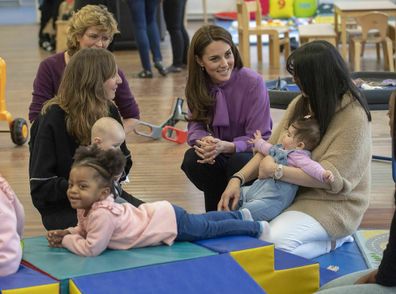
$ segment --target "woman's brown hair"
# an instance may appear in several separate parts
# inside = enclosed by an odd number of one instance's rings
[[[197,63],[196,59],[202,57],[207,46],[215,41],[222,41],[230,45],[234,58],[234,63],[236,68],[244,67],[238,50],[232,39],[231,34],[223,28],[215,25],[204,25],[194,35],[191,41],[188,54],[188,78],[185,92],[189,109],[191,113],[189,120],[201,122],[205,124],[210,124],[212,120],[212,109],[215,101],[208,91],[208,83],[210,79],[206,71],[201,69],[201,66]]]
[[[113,54],[105,49],[84,48],[80,50],[72,57],[65,70],[60,84],[57,96],[47,102],[43,108],[42,113],[45,113],[51,105],[58,104],[65,112],[66,127],[69,134],[75,138],[79,144],[84,145],[90,144],[90,134],[92,126],[98,119],[109,115],[109,108],[112,103],[106,96],[104,88],[104,82],[115,75],[117,68]]]

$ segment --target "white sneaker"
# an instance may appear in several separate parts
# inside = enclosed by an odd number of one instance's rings
[[[266,221],[259,221],[259,222],[261,229],[261,233],[258,238],[263,241],[269,242],[270,232],[270,226],[268,222]]]

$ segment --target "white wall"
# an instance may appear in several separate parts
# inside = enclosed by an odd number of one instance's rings
[[[210,16],[215,13],[225,11],[236,11],[236,0],[206,0],[207,6],[207,12],[209,16]],[[203,18],[203,1],[206,1],[204,0],[187,0],[187,17],[190,19]]]

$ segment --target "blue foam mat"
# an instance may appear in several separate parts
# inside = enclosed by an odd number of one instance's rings
[[[195,243],[216,252],[221,253],[226,253],[234,251],[238,251],[248,249],[266,246],[272,243],[270,243],[259,240],[259,239],[247,236],[226,236],[228,237],[223,237],[212,239],[202,240],[194,242]]]
[[[203,240],[194,242],[209,249],[219,253],[225,253],[242,250],[260,247],[265,246],[271,244],[271,243],[261,241],[256,238],[245,236],[233,236],[229,237],[225,237],[213,239]],[[311,264],[319,261],[313,260],[308,260],[304,258],[297,256],[291,254],[280,250],[275,249],[275,268],[278,270],[289,268],[295,266],[301,266]],[[320,286],[336,278],[341,276],[340,274],[332,271],[328,270],[321,265],[320,270]]]
[[[277,270],[281,270],[291,268],[304,266],[313,264],[318,263],[302,257],[294,255],[290,253],[275,249],[275,269]]]
[[[346,243],[337,249],[327,254],[318,257],[311,260],[320,262],[321,267],[326,268],[330,266],[336,266],[340,269],[335,273],[339,276],[362,270],[367,269],[367,266],[363,257],[355,241],[350,243]]]
[[[73,281],[82,293],[90,293],[101,294],[114,293],[121,294],[126,293],[143,294],[152,293],[158,294],[179,293],[183,294],[220,293],[234,294],[247,293],[251,294],[260,293],[265,293],[263,289],[235,262],[233,258],[227,254],[199,258],[195,259],[133,269],[103,274],[99,274],[76,278]]]
[[[0,277],[0,290],[8,290],[38,286],[43,285],[55,284],[59,283],[59,282],[43,274],[21,265],[16,273],[5,277]]]

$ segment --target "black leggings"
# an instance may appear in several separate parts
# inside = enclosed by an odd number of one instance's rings
[[[189,38],[188,34],[184,25],[184,18],[187,0],[163,0],[163,8],[164,16],[167,28],[170,35],[172,49],[173,59],[173,66],[180,67],[187,64],[187,56],[189,44]]]
[[[217,206],[222,194],[227,186],[228,182],[232,175],[240,170],[252,157],[252,152],[235,153],[229,156],[222,154],[216,157],[216,161],[213,165],[197,163],[198,157],[192,147],[186,151],[181,168],[193,184],[200,190],[204,192],[206,211],[210,211],[217,210]]]
[[[41,14],[39,32],[39,37],[43,37],[43,31],[50,19],[52,18],[52,26],[55,30],[55,24],[56,20],[57,20],[59,7],[62,1],[60,0],[44,0],[42,4],[40,5],[39,9],[41,10]]]

